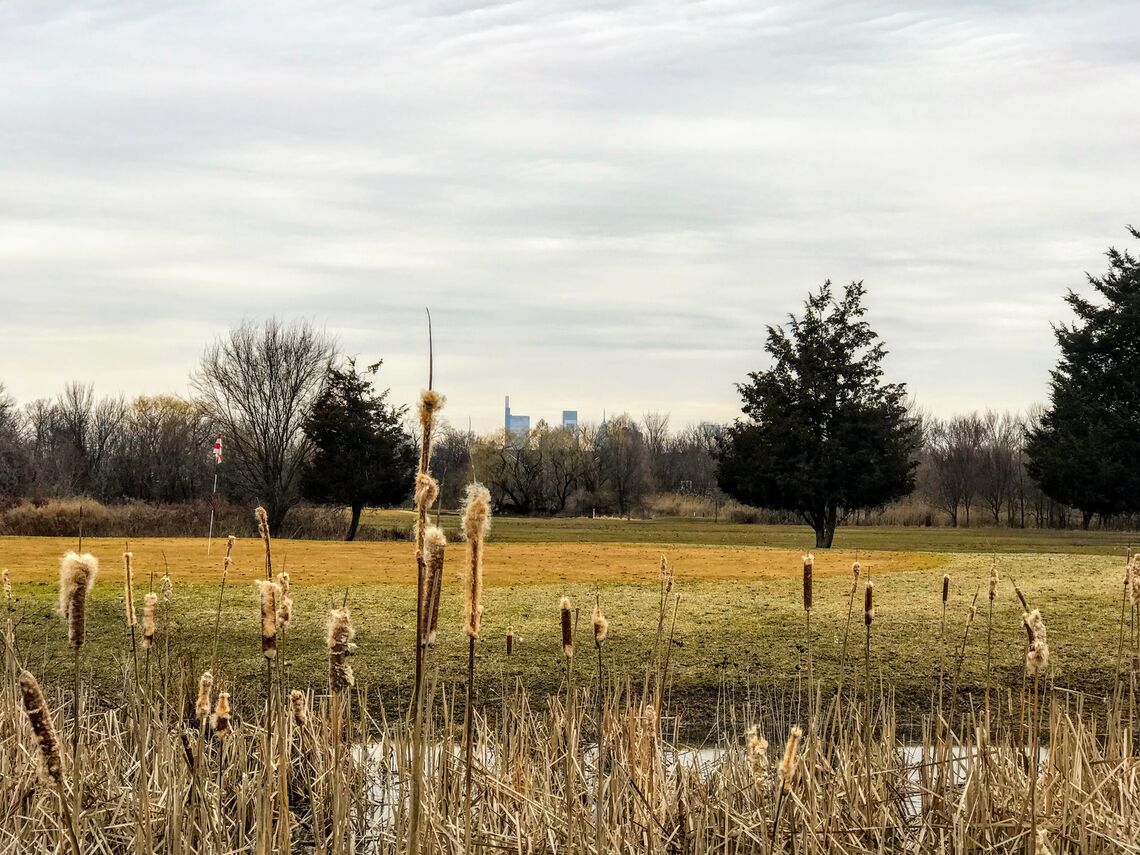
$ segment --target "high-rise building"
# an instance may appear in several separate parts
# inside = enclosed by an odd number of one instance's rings
[[[504,425],[505,431],[509,434],[523,433],[530,430],[530,417],[527,415],[512,415],[508,395],[505,400]]]
[[[578,415],[576,410],[562,410],[562,426],[565,428],[572,428],[576,429],[578,425]]]

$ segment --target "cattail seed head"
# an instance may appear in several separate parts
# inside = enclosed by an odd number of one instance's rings
[[[265,658],[272,659],[276,657],[277,651],[277,607],[280,596],[280,587],[277,583],[264,580],[257,580],[256,584],[259,592],[261,623],[262,653]]]
[[[1130,583],[1130,600],[1132,605],[1136,606],[1140,605],[1140,567],[1133,566]]]
[[[948,574],[944,574],[942,585],[942,603],[944,607],[947,604],[950,585],[950,578]]]
[[[143,644],[144,648],[149,648],[153,645],[156,633],[156,626],[155,613],[158,600],[158,595],[153,592],[148,592],[144,598]]]
[[[746,755],[755,778],[761,780],[767,776],[769,762],[767,753],[769,744],[760,731],[759,725],[753,725],[746,731],[745,746]]]
[[[41,688],[34,675],[25,670],[18,677],[24,709],[34,733],[39,747],[42,773],[58,785],[62,784],[62,764],[60,744],[51,715]]]
[[[562,641],[563,651],[566,658],[571,658],[573,655],[573,644],[571,620],[571,604],[569,598],[564,596],[560,601],[560,610]]]
[[[852,565],[852,572],[853,576],[851,593],[853,596],[857,589],[861,573],[861,564],[856,560]]]
[[[204,722],[210,714],[211,706],[211,696],[213,684],[213,674],[209,671],[205,671],[201,676],[199,682],[198,693],[195,708],[196,714],[199,720]]]
[[[132,553],[128,551],[123,553],[124,569],[124,588],[126,623],[127,627],[132,627],[136,625],[137,621],[134,604],[133,593],[133,557]]]
[[[270,539],[268,517],[266,509],[260,505],[255,508],[255,518],[257,522],[259,535],[265,544],[269,545]]]
[[[2,581],[4,594],[7,607],[10,611],[14,607],[12,586],[11,585],[8,568],[4,568],[2,571]]]
[[[784,754],[778,768],[778,774],[785,792],[790,791],[793,777],[796,769],[798,746],[803,734],[801,727],[795,726],[791,729],[786,745]]]
[[[303,727],[309,722],[309,713],[306,693],[294,688],[290,693],[290,703],[294,724],[299,727]]]
[[[60,612],[68,623],[70,644],[76,648],[81,647],[85,638],[86,620],[86,599],[94,584],[99,567],[97,559],[89,553],[80,554],[69,552],[62,557],[60,573]]]
[[[437,391],[433,390],[421,391],[418,411],[420,424],[425,437],[430,437],[434,425],[436,413],[443,407],[446,401],[445,397]]]
[[[864,606],[865,625],[869,626],[872,624],[874,616],[873,593],[873,582],[868,580],[865,587]]]
[[[173,589],[172,581],[169,575],[163,575],[161,582],[162,600],[165,604],[171,602]]]
[[[1047,638],[1046,628],[1039,610],[1035,609],[1030,612],[1022,615],[1027,634],[1026,670],[1029,675],[1034,676],[1041,674],[1047,669],[1050,653]]]
[[[219,692],[211,721],[211,725],[216,733],[221,737],[225,738],[232,735],[232,713],[230,701],[230,694],[226,692]]]
[[[608,633],[608,621],[600,609],[600,601],[596,600],[594,607],[592,616],[593,620],[594,638],[596,647],[600,648]]]
[[[291,621],[293,604],[293,599],[282,591],[278,604],[276,617],[278,628],[282,630],[287,629]]]
[[[989,599],[992,603],[995,599],[997,586],[999,579],[996,563],[991,566],[990,572],[988,594]]]
[[[354,685],[354,677],[352,669],[346,659],[356,651],[356,645],[351,641],[355,633],[348,608],[330,610],[327,629],[327,645],[329,653],[330,685],[332,691],[337,692],[348,688]]]
[[[417,509],[427,509],[434,503],[439,494],[439,489],[438,482],[429,473],[421,472],[417,474],[414,499]]]
[[[424,542],[424,550],[427,570],[425,577],[426,589],[422,598],[421,635],[428,645],[434,645],[437,631],[446,543],[446,536],[437,526],[430,526],[425,529]]]
[[[513,627],[509,625],[506,636],[506,653],[509,657],[513,652],[514,638]]]
[[[814,555],[810,553],[803,555],[803,606],[806,611],[810,611],[813,603],[813,575]]]
[[[277,574],[276,579],[277,583],[280,585],[283,595],[287,595],[289,593],[290,579],[288,572],[282,571]]]
[[[465,631],[469,638],[475,639],[479,638],[480,624],[483,608],[481,601],[483,586],[483,554],[486,536],[489,530],[491,517],[490,494],[485,486],[473,482],[467,489],[462,517],[462,528],[467,544],[467,560],[465,566]]]

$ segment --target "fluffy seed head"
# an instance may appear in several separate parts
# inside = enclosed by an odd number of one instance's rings
[[[287,629],[291,621],[293,604],[293,599],[282,591],[278,604],[277,612],[276,616],[278,629]]]
[[[143,642],[144,648],[148,648],[153,645],[156,633],[156,626],[155,613],[158,600],[158,595],[153,592],[148,592],[144,598]]]
[[[568,597],[563,596],[560,601],[560,613],[561,621],[562,643],[564,655],[568,658],[573,657],[573,643],[571,621],[571,604]]]
[[[69,552],[62,557],[60,573],[60,612],[68,623],[70,644],[76,648],[82,647],[85,637],[86,599],[94,584],[99,567],[97,559],[89,553],[80,554]]]
[[[425,436],[429,436],[433,428],[436,414],[444,405],[446,400],[444,396],[435,390],[426,390],[421,392],[420,400],[418,409],[420,424]]]
[[[255,508],[255,518],[257,522],[259,535],[265,543],[268,543],[270,538],[269,531],[268,517],[266,509],[260,505]]]
[[[199,680],[198,694],[195,707],[195,711],[199,720],[204,722],[210,714],[211,706],[211,696],[213,684],[213,674],[209,671],[204,671]]]
[[[490,494],[485,486],[473,482],[467,489],[462,517],[462,527],[467,545],[465,569],[465,632],[472,639],[478,639],[483,608],[481,602],[483,586],[483,554],[486,536],[489,530],[491,517]]]
[[[418,509],[427,509],[434,503],[439,493],[439,489],[438,482],[429,474],[425,472],[421,472],[417,474],[414,500],[415,504]]]
[[[865,587],[864,608],[865,625],[869,626],[872,624],[874,616],[873,593],[873,582],[868,580]]]
[[[169,575],[164,575],[161,581],[162,599],[164,603],[169,603],[172,599],[172,592],[173,590],[172,581]]]
[[[290,692],[290,704],[294,723],[299,727],[304,727],[308,722],[309,718],[309,714],[306,694],[300,690],[294,689]]]
[[[852,565],[852,570],[853,578],[851,591],[852,595],[856,592],[861,573],[861,564],[856,560]]]
[[[277,582],[281,587],[283,594],[289,594],[290,578],[288,572],[282,571],[277,574],[276,579]]]
[[[2,581],[4,594],[7,606],[9,609],[13,609],[13,594],[8,569],[4,568],[2,571]]]
[[[60,745],[53,721],[41,688],[34,675],[25,670],[18,677],[24,709],[34,733],[39,747],[42,773],[58,785],[62,783],[62,765]]]
[[[996,562],[991,567],[990,572],[988,594],[989,599],[991,602],[995,599],[997,586],[999,579]]]
[[[758,725],[753,725],[746,731],[745,740],[746,755],[755,778],[762,779],[768,774],[768,742],[761,733]]]
[[[230,694],[226,692],[219,692],[211,721],[212,727],[219,736],[225,738],[232,735],[232,714],[230,700]]]
[[[803,734],[801,727],[795,726],[791,729],[785,748],[785,752],[777,770],[785,792],[790,790],[793,777],[796,770],[798,746]]]
[[[124,569],[124,598],[126,621],[128,627],[136,626],[137,621],[134,604],[133,593],[133,557],[132,553],[128,551],[123,553]]]
[[[1026,670],[1029,675],[1034,676],[1041,674],[1047,669],[1050,653],[1047,638],[1047,631],[1040,612],[1037,608],[1022,616],[1027,634]]]
[[[352,641],[355,631],[352,625],[349,610],[341,608],[330,611],[327,629],[327,645],[329,653],[330,687],[335,692],[346,689],[354,685],[354,677],[352,669],[346,659],[355,652],[356,646]]]
[[[608,621],[600,609],[600,601],[596,600],[593,611],[593,624],[595,645],[600,648],[602,644],[605,640],[608,632]]]
[[[426,588],[422,600],[423,613],[420,617],[421,623],[421,634],[428,645],[434,645],[438,624],[446,541],[444,533],[435,526],[428,526],[425,531],[424,548],[426,568],[425,581]]]
[[[813,575],[814,555],[810,553],[803,555],[803,606],[806,611],[810,611],[813,603]]]
[[[265,658],[272,659],[276,657],[277,651],[277,607],[280,596],[280,587],[277,583],[264,580],[256,580],[259,596],[261,620],[262,653]]]

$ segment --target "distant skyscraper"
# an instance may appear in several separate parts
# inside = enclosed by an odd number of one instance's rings
[[[578,424],[578,415],[576,410],[562,410],[562,426],[565,428],[577,428]]]
[[[530,430],[530,417],[527,415],[512,415],[508,395],[505,400],[504,425],[505,431],[509,434],[525,433]]]

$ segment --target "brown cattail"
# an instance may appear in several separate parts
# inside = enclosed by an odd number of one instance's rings
[[[1023,594],[1018,585],[1014,582],[1014,587],[1015,593],[1022,607],[1023,611],[1028,612],[1029,608],[1026,599]]]
[[[806,611],[810,611],[813,603],[813,575],[814,555],[810,553],[803,555],[803,606]]]
[[[219,692],[211,721],[211,725],[216,733],[223,738],[232,734],[231,722],[232,716],[230,701],[230,694],[226,692]]]
[[[1023,621],[1026,629],[1028,642],[1026,656],[1026,669],[1028,674],[1032,676],[1039,675],[1047,669],[1050,653],[1047,638],[1046,628],[1039,610],[1035,609],[1023,616]]]
[[[172,592],[173,590],[172,581],[169,575],[164,575],[161,581],[162,601],[165,603],[170,603],[172,599]]]
[[[294,688],[290,693],[290,703],[294,724],[299,727],[303,727],[308,723],[309,717],[307,698],[305,693]]]
[[[267,659],[275,659],[277,652],[277,606],[280,595],[280,587],[277,583],[264,580],[256,580],[260,598],[262,650],[263,656]]]
[[[1140,606],[1140,568],[1134,564],[1130,584],[1130,601],[1133,606]]]
[[[143,644],[143,648],[149,648],[153,645],[156,633],[156,626],[155,613],[158,600],[158,595],[153,592],[148,592],[144,598]]]
[[[798,746],[803,734],[802,728],[794,725],[789,734],[783,757],[778,768],[778,774],[785,791],[790,791],[791,783],[796,769]]]
[[[874,616],[873,593],[873,582],[868,580],[865,587],[864,606],[865,625],[869,626],[872,624]]]
[[[267,511],[264,507],[258,506],[255,510],[255,517],[257,521],[259,534],[263,542],[265,553],[265,563],[267,579],[272,579],[271,539],[270,534]]]
[[[124,589],[125,603],[126,625],[132,627],[136,625],[137,621],[134,604],[133,593],[133,557],[132,553],[128,551],[123,553],[124,567]]]
[[[509,657],[513,653],[513,649],[515,637],[513,631],[513,627],[509,624],[506,637],[506,653]]]
[[[357,646],[352,642],[355,632],[348,609],[341,608],[330,611],[327,630],[327,645],[329,653],[330,685],[332,692],[338,692],[354,685],[354,675],[346,658],[354,653]]]
[[[593,624],[595,645],[599,648],[605,640],[608,633],[608,621],[600,609],[600,598],[596,600],[593,611]]]
[[[948,601],[949,590],[950,586],[950,578],[948,574],[944,574],[942,585],[942,605],[945,607]]]
[[[94,584],[99,567],[97,559],[89,553],[79,554],[68,551],[61,560],[60,579],[60,612],[68,623],[70,644],[76,648],[82,647],[85,637],[86,599]]]
[[[852,596],[857,591],[857,587],[860,579],[861,571],[861,564],[856,560],[852,565],[853,580],[851,592]]]
[[[490,527],[491,512],[489,491],[481,484],[473,483],[467,488],[462,519],[462,528],[467,544],[467,558],[465,566],[465,631],[470,639],[479,638],[480,625],[483,609],[481,601],[483,586],[483,555],[485,539]]]
[[[999,579],[996,562],[991,567],[989,581],[988,596],[990,601],[993,602],[995,598],[997,586]]]
[[[60,744],[53,721],[40,685],[32,673],[25,670],[19,675],[19,681],[24,709],[34,733],[40,750],[41,771],[57,785],[62,785],[62,764]]]
[[[210,715],[211,705],[211,696],[213,684],[213,674],[209,671],[205,671],[201,676],[199,682],[198,694],[195,707],[195,711],[197,716],[200,721],[205,722]]]
[[[421,617],[421,635],[428,645],[434,645],[437,632],[442,583],[446,540],[443,532],[434,525],[425,529],[424,548],[427,572],[425,576],[426,589],[422,598],[422,605],[424,613]]]
[[[755,778],[761,780],[767,776],[769,763],[768,752],[769,743],[763,736],[760,731],[759,725],[753,725],[746,731],[745,746],[746,755]]]
[[[571,604],[568,597],[563,596],[560,601],[561,628],[562,634],[562,643],[564,655],[568,658],[573,657],[573,643],[571,621]]]

